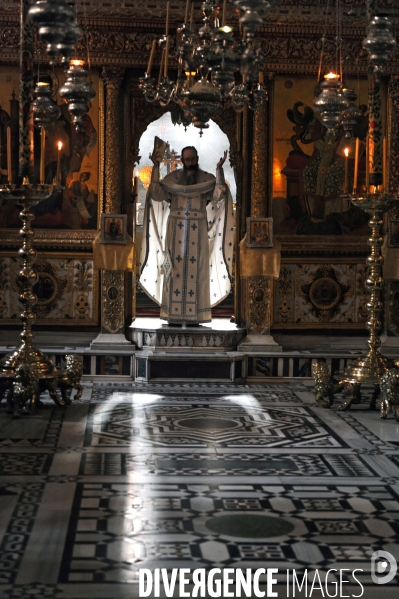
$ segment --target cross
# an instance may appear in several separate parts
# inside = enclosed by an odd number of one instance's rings
[[[190,261],[193,265],[196,261],[196,260],[193,255],[190,259]]]
[[[174,292],[174,293],[176,296],[177,298],[180,294],[180,292],[177,288]]]
[[[193,290],[190,290],[190,292],[188,292],[188,296],[189,294],[191,298],[194,294]]]
[[[182,259],[180,255],[179,254],[176,258],[176,259],[178,262],[179,264]]]
[[[184,225],[183,224],[180,220],[180,224],[179,222],[178,226],[181,230],[182,229]]]
[[[194,222],[191,226],[191,227],[193,230],[193,231],[197,230],[195,229],[198,228],[196,224]]]

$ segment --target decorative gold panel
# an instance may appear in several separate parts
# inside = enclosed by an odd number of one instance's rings
[[[246,277],[241,279],[241,285],[243,302],[242,303],[243,319],[246,327],[249,333],[261,334],[265,335],[270,333],[270,310],[271,288],[270,277],[257,276],[255,277]]]
[[[102,280],[101,289],[101,317],[102,331],[109,333],[123,333],[124,329],[124,271],[115,271],[103,270],[101,273]]]
[[[79,254],[72,255],[68,253],[64,255],[59,254],[49,257],[40,253],[35,263],[35,269],[38,275],[38,279],[33,289],[38,299],[37,303],[33,309],[36,316],[36,324],[43,325],[93,326],[98,324],[98,304],[97,300],[98,272],[93,270],[93,262],[91,256]],[[18,281],[20,262],[16,256],[2,254],[0,258],[0,324],[17,324],[21,310],[19,299],[20,291]]]
[[[368,297],[365,287],[366,273],[366,266],[364,260],[349,260],[345,263],[318,262],[309,258],[300,262],[296,261],[285,261],[282,265],[279,279],[275,282],[274,293],[273,326],[280,328],[337,328],[363,328],[367,315],[366,305]]]

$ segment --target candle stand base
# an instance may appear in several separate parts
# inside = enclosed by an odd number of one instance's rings
[[[377,399],[380,393],[380,384],[381,378],[392,365],[392,361],[387,358],[380,353],[382,325],[383,303],[384,297],[383,293],[384,283],[382,274],[383,258],[381,251],[383,240],[383,214],[398,204],[399,196],[394,194],[380,193],[375,189],[374,193],[366,193],[362,195],[353,194],[344,198],[368,213],[370,217],[368,224],[371,230],[371,234],[368,240],[371,250],[366,262],[368,269],[366,285],[369,295],[367,306],[368,312],[366,326],[370,334],[367,342],[368,348],[367,354],[346,368],[342,376],[337,380],[332,379],[329,373],[322,364],[314,365],[313,374],[317,393],[316,402],[323,407],[331,407],[333,403],[333,395],[343,389],[348,399],[339,406],[338,410],[348,410],[352,404],[361,403],[360,385],[374,385],[374,391],[370,404],[370,409],[375,409]]]
[[[53,185],[40,184],[32,185],[25,178],[23,184],[19,187],[11,184],[0,187],[0,195],[7,200],[11,201],[22,208],[19,216],[22,222],[20,233],[23,243],[17,254],[22,262],[18,277],[18,284],[21,288],[20,301],[22,305],[21,319],[23,326],[21,336],[21,345],[0,361],[0,380],[2,391],[8,390],[7,399],[7,411],[12,412],[16,418],[22,410],[26,412],[27,404],[34,406],[39,403],[40,393],[47,389],[57,405],[65,405],[65,401],[59,398],[57,391],[57,384],[62,375],[49,358],[39,350],[32,345],[34,335],[31,328],[36,318],[32,310],[38,299],[32,290],[37,281],[37,274],[34,268],[34,262],[36,258],[36,252],[33,246],[34,231],[31,227],[31,222],[34,218],[32,207],[49,198],[59,188]]]

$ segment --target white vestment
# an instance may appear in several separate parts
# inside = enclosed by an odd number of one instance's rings
[[[211,307],[222,301],[230,293],[234,243],[234,219],[231,194],[225,183],[222,169],[218,173],[218,182],[212,174],[197,169],[197,184],[184,186],[179,183],[183,170],[173,171],[161,181],[152,182],[147,193],[144,217],[140,267],[140,285],[161,307],[160,317],[171,323],[198,323],[211,321]]]

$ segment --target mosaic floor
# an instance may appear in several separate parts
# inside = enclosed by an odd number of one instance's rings
[[[3,401],[0,414],[0,599],[138,599],[140,568],[235,569],[278,568],[277,582],[273,589],[279,597],[357,597],[394,599],[397,595],[399,575],[386,584],[377,584],[371,577],[371,556],[377,550],[386,550],[399,561],[399,425],[391,415],[385,422],[367,408],[368,400],[348,413],[334,409],[324,410],[316,406],[310,382],[240,386],[189,384],[85,383],[82,399],[63,410],[44,397],[45,408],[15,421],[5,413]],[[301,590],[286,584],[293,570],[300,581],[308,580]],[[184,597],[177,591],[167,596],[162,587],[160,596]],[[260,586],[268,596],[266,579],[261,577]],[[329,583],[326,589],[325,576],[330,568]]]

